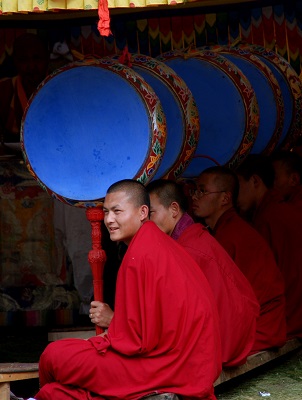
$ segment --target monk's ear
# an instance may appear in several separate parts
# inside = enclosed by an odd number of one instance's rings
[[[146,205],[142,205],[140,208],[140,213],[141,221],[143,221],[149,219],[149,207]]]
[[[253,188],[258,188],[262,183],[263,185],[263,183],[262,179],[258,176],[260,175],[255,174],[251,176],[250,180],[252,184],[255,187]]]
[[[299,186],[300,184],[300,177],[299,173],[295,172],[291,172],[289,178],[289,182],[290,186],[295,187],[295,186]]]
[[[171,203],[169,207],[173,217],[174,217],[174,218],[178,216],[180,212],[181,212],[180,207],[178,203],[174,201],[174,202]]]
[[[227,191],[228,192],[224,192],[223,195],[221,203],[223,205],[228,205],[232,203],[232,196],[231,192]]]

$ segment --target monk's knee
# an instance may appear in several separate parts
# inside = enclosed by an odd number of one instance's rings
[[[56,357],[57,351],[57,343],[59,342],[53,342],[49,344],[48,344],[44,351],[43,352],[40,357],[39,363],[39,367],[40,369],[45,367],[51,363],[52,363],[53,358]]]

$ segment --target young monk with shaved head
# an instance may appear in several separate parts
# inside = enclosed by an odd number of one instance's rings
[[[36,396],[37,400],[72,399],[83,400],[91,399],[115,399],[136,400],[148,395],[168,392],[180,395],[183,400],[215,399],[213,384],[221,370],[220,341],[217,311],[211,290],[206,279],[198,266],[182,247],[161,231],[153,222],[149,221],[149,196],[142,184],[134,180],[124,180],[113,184],[108,190],[104,201],[105,223],[112,241],[123,241],[129,246],[118,273],[116,289],[115,312],[107,330],[102,334],[86,340],[78,339],[66,339],[51,343],[42,354],[39,365],[41,389]]]
[[[257,231],[238,215],[235,209],[239,188],[239,183],[236,174],[229,169],[217,166],[204,170],[196,180],[196,188],[192,200],[192,207],[195,215],[203,218],[212,231],[214,236],[229,254],[247,278],[252,286],[260,304],[260,316],[257,322],[256,340],[253,346],[254,352],[274,347],[282,346],[285,342],[286,338],[284,281],[275,261],[273,253],[266,242]]]
[[[213,291],[219,315],[223,366],[236,366],[244,363],[254,345],[256,329],[256,321],[259,311],[259,305],[254,293],[248,281],[227,253],[202,225],[194,222],[192,218],[186,213],[186,199],[181,186],[170,180],[155,180],[148,185],[147,189],[150,195],[151,208],[150,219],[156,223],[159,228],[181,244],[197,263],[205,275]]]

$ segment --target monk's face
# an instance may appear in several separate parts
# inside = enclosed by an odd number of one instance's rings
[[[196,181],[196,188],[195,192],[192,196],[192,209],[195,216],[206,219],[211,218],[217,214],[220,211],[222,195],[226,192],[221,191],[221,188],[216,185],[215,180],[215,176],[210,174],[201,174]]]
[[[278,190],[282,195],[286,196],[290,194],[292,188],[298,185],[299,183],[299,179],[298,177],[296,178],[295,174],[288,171],[282,162],[282,161],[277,160],[273,162],[273,165],[275,173],[274,188]]]
[[[104,222],[109,232],[111,241],[122,241],[128,245],[145,220],[148,218],[148,213],[149,211],[147,206],[137,206],[134,199],[124,191],[117,191],[106,195],[103,208],[104,210]]]
[[[165,206],[161,204],[159,197],[155,194],[154,193],[150,193],[150,205],[151,203],[150,212],[150,218],[161,230],[169,235],[171,235],[175,226],[175,221],[173,217],[173,211],[170,207],[166,208]]]

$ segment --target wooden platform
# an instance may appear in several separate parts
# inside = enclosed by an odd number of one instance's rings
[[[217,386],[231,379],[235,378],[248,372],[269,362],[295,350],[302,348],[302,341],[298,339],[292,339],[287,342],[284,346],[278,349],[260,352],[253,355],[249,356],[246,363],[241,366],[230,368],[224,368],[221,374],[213,386]]]
[[[214,384],[216,386],[242,375],[250,371],[282,356],[295,350],[302,349],[302,340],[296,339],[290,339],[284,346],[280,348],[267,351],[263,351],[250,356],[248,358],[246,363],[238,367],[228,368],[224,368],[221,374]],[[81,329],[74,328],[76,329],[54,330],[48,333],[48,341],[53,341],[64,338],[81,338],[86,339],[95,335],[95,330],[90,328],[79,328]]]
[[[38,367],[38,363],[0,363],[0,400],[10,400],[10,382],[14,381],[30,379],[38,378],[39,376]]]

